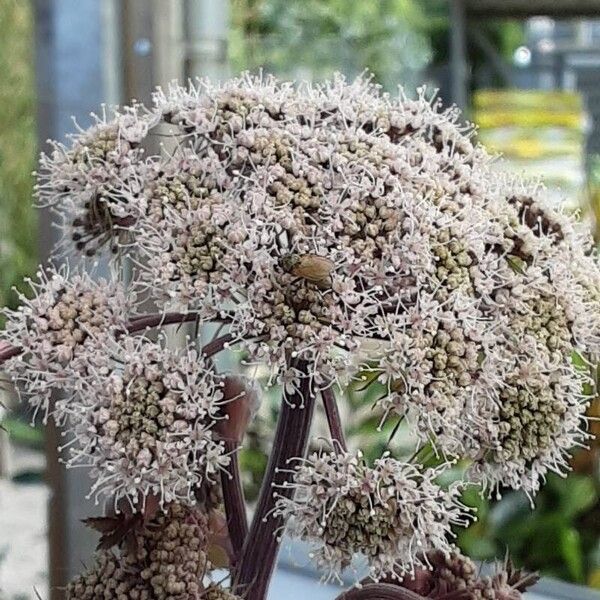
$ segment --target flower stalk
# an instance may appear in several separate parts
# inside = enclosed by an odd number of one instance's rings
[[[238,455],[239,448],[236,442],[232,440],[225,440],[225,449],[230,457],[230,462],[226,470],[221,473],[221,484],[229,534],[233,550],[234,560],[234,566],[239,560],[243,547],[244,542],[248,534],[248,525],[245,500],[240,474]]]
[[[347,452],[347,446],[343,429],[343,426],[336,398],[333,389],[330,387],[322,390],[321,394],[331,437],[336,448]]]
[[[291,460],[305,455],[316,400],[311,393],[311,380],[307,373],[307,364],[299,363],[295,366],[303,374],[298,391],[283,397],[273,446],[261,489],[258,503],[242,553],[240,563],[235,577],[236,589],[248,600],[264,600],[274,568],[280,544],[280,531],[285,524],[281,516],[273,515],[275,504],[274,492],[276,486],[281,490],[280,494],[290,497],[293,493],[291,488],[286,489],[286,483],[290,482],[289,464]]]
[[[411,591],[392,584],[384,583],[373,583],[360,587],[356,587],[344,592],[338,596],[336,600],[425,600],[422,596]]]

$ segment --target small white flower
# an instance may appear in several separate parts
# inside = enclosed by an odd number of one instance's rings
[[[208,363],[190,349],[178,352],[165,349],[162,343],[153,343],[143,338],[124,337],[118,343],[109,345],[110,351],[91,361],[108,367],[108,374],[100,374],[87,380],[78,397],[57,403],[57,413],[68,419],[73,438],[69,445],[70,457],[67,461],[68,467],[84,465],[91,468],[91,475],[94,480],[91,493],[96,499],[103,497],[126,499],[134,510],[140,509],[149,495],[158,497],[162,503],[177,502],[195,504],[195,493],[204,482],[211,482],[230,461],[213,427],[217,419],[222,418],[220,407],[223,401],[222,384]]]
[[[1,334],[2,339],[22,349],[21,354],[10,360],[6,365],[7,370],[36,410],[40,409],[47,416],[52,389],[73,390],[75,374],[86,376],[91,357],[101,351],[106,341],[125,330],[128,317],[132,316],[135,294],[126,292],[119,283],[104,280],[94,281],[88,274],[68,273],[68,269],[64,267],[58,270],[38,271],[37,281],[30,282],[32,293],[31,299],[22,294],[20,310],[3,310],[8,322]]]
[[[301,461],[294,471],[291,484],[281,487],[276,495],[277,501],[275,515],[283,518],[291,534],[312,543],[311,557],[327,579],[336,578],[341,582],[341,573],[351,565],[356,554],[362,555],[366,560],[369,570],[369,576],[376,580],[387,577],[399,579],[413,571],[415,566],[424,564],[423,553],[434,549],[449,553],[452,547],[448,541],[452,525],[467,525],[469,518],[467,510],[458,500],[460,489],[456,484],[444,491],[435,481],[441,469],[420,470],[416,465],[399,462],[388,456],[376,460],[373,467],[369,467],[360,454],[313,454],[309,459]]]

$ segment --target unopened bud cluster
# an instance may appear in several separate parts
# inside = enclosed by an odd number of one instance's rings
[[[438,599],[459,597],[464,600],[521,600],[523,592],[537,581],[537,576],[519,571],[514,569],[509,560],[502,565],[497,565],[495,571],[488,575],[481,574],[481,567],[476,566],[472,560],[458,553],[445,554],[441,552],[428,553],[426,560],[428,564],[427,569],[419,569],[411,576],[404,578],[402,586],[422,597]]]
[[[204,597],[203,578],[208,567],[207,550],[207,519],[201,513],[189,511],[177,505],[169,505],[166,510],[153,520],[142,526],[141,531],[132,532],[131,537],[116,551],[100,551],[96,557],[96,565],[71,582],[67,587],[65,596],[67,600],[178,600],[198,600]]]

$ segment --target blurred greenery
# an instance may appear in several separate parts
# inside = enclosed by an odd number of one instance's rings
[[[509,492],[499,501],[493,502],[481,499],[475,489],[469,490],[465,496],[465,503],[478,508],[478,521],[467,530],[459,532],[458,542],[465,552],[476,559],[489,560],[502,555],[508,547],[517,563],[533,570],[538,570],[544,574],[581,584],[597,584],[599,558],[598,520],[600,516],[600,507],[598,503],[600,486],[590,475],[572,474],[567,479],[554,475],[549,476],[545,488],[537,497],[535,507],[532,512],[529,500],[521,493]]]
[[[36,232],[34,211],[31,204],[33,179],[31,175],[35,161],[36,145],[34,116],[35,110],[33,59],[33,20],[30,2],[24,0],[0,0],[0,71],[2,78],[0,91],[0,305],[14,305],[16,299],[11,287],[20,284],[24,276],[33,272],[36,264]]]
[[[600,155],[593,155],[590,160],[590,167],[588,175],[588,203],[587,210],[591,215],[595,226],[594,233],[597,244],[600,243]]]
[[[425,22],[420,3],[414,0],[381,0],[377,2],[349,2],[341,0],[232,0],[232,15],[233,20],[230,41],[230,57],[234,71],[246,69],[255,70],[260,67],[282,76],[320,79],[337,70],[353,77],[368,69],[383,86],[393,90],[400,81],[406,83],[431,60],[431,53],[428,38],[420,26]]]
[[[8,433],[12,443],[19,445],[24,446],[38,450],[42,450],[44,446],[44,433],[41,425],[32,426],[27,422],[17,416],[6,416],[0,423],[1,428]]]

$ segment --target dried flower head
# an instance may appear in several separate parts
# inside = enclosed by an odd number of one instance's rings
[[[467,511],[458,501],[460,490],[458,485],[453,485],[446,492],[435,483],[439,470],[419,470],[415,465],[399,462],[388,456],[376,460],[372,468],[367,465],[361,454],[339,453],[313,455],[294,470],[291,484],[282,486],[282,490],[277,496],[276,514],[289,521],[289,533],[313,544],[312,557],[327,579],[340,577],[343,570],[350,566],[356,554],[362,555],[367,561],[370,577],[376,580],[386,576],[401,578],[423,562],[421,554],[431,548],[450,553],[451,546],[448,541],[451,525],[465,525],[468,521]]]
[[[222,383],[206,360],[194,348],[172,351],[144,339],[124,338],[111,352],[112,356],[100,357],[95,367],[97,375],[77,399],[59,403],[57,409],[70,419],[73,437],[69,443],[71,455],[66,466],[88,466],[94,482],[91,492],[97,499],[102,496],[112,497],[115,503],[124,497],[134,510],[141,508],[147,495],[159,496],[161,503],[176,501],[191,504],[196,502],[195,495],[205,480],[213,481],[219,472],[230,461],[213,427],[219,417],[223,396]]]
[[[95,281],[87,274],[68,273],[66,267],[58,270],[38,271],[37,281],[30,281],[32,297],[20,296],[21,306],[16,310],[4,310],[7,321],[5,330],[1,334],[4,340],[22,349],[21,353],[7,363],[6,368],[15,381],[20,384],[30,403],[36,410],[41,409],[47,417],[52,388],[72,389],[74,374],[85,375],[90,357],[98,352],[106,341],[125,330],[127,317],[135,300],[134,293],[127,293],[120,284],[102,279]]]

